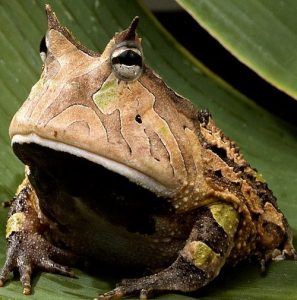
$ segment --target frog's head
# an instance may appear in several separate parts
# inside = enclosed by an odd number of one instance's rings
[[[21,160],[33,169],[42,169],[47,173],[51,165],[60,166],[60,172],[67,167],[63,165],[62,156],[67,155],[86,160],[126,178],[159,196],[169,197],[178,191],[188,179],[193,158],[189,152],[191,141],[184,132],[188,130],[194,131],[193,119],[197,116],[191,104],[177,95],[165,85],[163,81],[143,63],[143,53],[140,40],[135,32],[138,21],[137,16],[126,30],[116,34],[107,45],[102,54],[91,51],[77,42],[66,28],[62,27],[50,7],[46,6],[48,18],[48,30],[44,39],[41,43],[41,56],[44,62],[43,71],[40,79],[33,87],[27,99],[11,121],[10,134],[14,151]],[[67,166],[71,174],[82,172],[76,166],[76,161]],[[57,154],[53,162],[52,150]]]

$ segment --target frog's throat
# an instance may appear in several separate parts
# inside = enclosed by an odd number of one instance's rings
[[[94,163],[102,166],[111,171],[121,175],[127,178],[131,181],[156,194],[162,197],[170,197],[173,191],[169,189],[157,181],[153,178],[142,173],[141,172],[121,163],[117,162],[96,154],[59,142],[41,138],[37,135],[32,133],[27,135],[14,135],[11,140],[11,144],[29,144],[35,144],[46,147],[52,149],[56,151],[64,152],[72,155],[86,159]]]

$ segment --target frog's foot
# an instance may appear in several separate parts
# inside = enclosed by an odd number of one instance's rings
[[[116,288],[104,294],[98,296],[95,300],[116,300],[126,296],[137,295],[142,300],[146,299],[153,294],[168,291],[182,291],[186,292],[195,290],[199,287],[205,285],[210,280],[205,272],[199,269],[184,257],[179,256],[177,260],[170,266],[166,269],[158,273],[136,279],[124,279],[118,284]]]
[[[290,258],[290,257],[294,260],[296,261],[297,259],[297,252],[295,248],[294,247],[293,243],[293,239],[291,231],[289,231],[288,236],[286,243],[285,243],[281,254],[282,254],[283,259]],[[276,260],[275,258],[272,259]]]
[[[261,271],[264,272],[266,271],[266,266],[268,262],[272,260],[275,261],[281,261],[290,258],[296,261],[297,261],[297,252],[293,245],[292,239],[293,238],[289,235],[288,239],[284,245],[282,249],[279,249],[267,250],[263,257],[262,253],[258,254],[258,255],[260,259]]]
[[[155,274],[137,279],[133,279],[123,280],[114,290],[98,296],[96,300],[115,300],[126,296],[135,295],[139,295],[140,299],[146,299],[154,293],[159,293],[171,291],[192,292],[204,286],[218,275],[228,256],[233,246],[233,238],[237,229],[238,219],[238,215],[234,208],[227,204],[217,203],[206,207],[200,208],[197,214],[197,220],[187,241],[176,260],[167,268]],[[213,216],[218,212],[226,217],[225,221],[220,219],[220,225]]]
[[[64,250],[62,250],[54,246],[38,233],[30,233],[26,231],[21,231],[15,232],[8,238],[8,248],[6,261],[0,275],[0,286],[1,288],[11,272],[17,270],[20,274],[20,279],[23,289],[23,294],[31,294],[31,282],[32,272],[36,269],[53,273],[57,273],[68,276],[74,277],[74,275],[70,268],[56,263],[53,259],[65,260],[70,262],[75,259],[74,255]]]

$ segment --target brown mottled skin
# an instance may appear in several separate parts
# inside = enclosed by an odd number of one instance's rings
[[[267,261],[285,259],[286,255],[296,258],[296,252],[292,244],[292,237],[285,218],[277,206],[275,198],[261,177],[244,159],[236,145],[217,128],[209,112],[205,110],[198,111],[189,101],[177,95],[151,70],[142,61],[141,42],[135,32],[138,20],[134,19],[128,29],[115,35],[101,54],[90,51],[76,41],[65,27],[61,26],[51,8],[47,5],[48,25],[44,66],[41,78],[32,89],[30,95],[11,121],[10,132],[14,152],[26,166],[26,176],[11,204],[7,229],[7,259],[0,275],[0,287],[4,284],[10,272],[16,270],[20,272],[24,295],[31,293],[31,274],[34,269],[74,276],[67,266],[82,258],[138,273],[139,278],[124,280],[113,290],[97,297],[100,299],[116,299],[137,293],[143,300],[154,292],[169,291],[194,291],[207,284],[216,277],[226,263],[235,264],[239,261],[253,256],[259,259],[263,267]],[[151,270],[151,275],[141,277],[143,270]]]

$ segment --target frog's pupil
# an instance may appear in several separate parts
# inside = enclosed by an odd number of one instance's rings
[[[140,55],[134,51],[132,50],[127,50],[125,51],[124,51],[117,56],[112,58],[112,63],[115,64],[121,64],[129,66],[137,65],[138,66],[142,66],[142,59]]]

